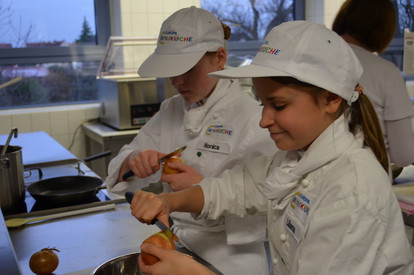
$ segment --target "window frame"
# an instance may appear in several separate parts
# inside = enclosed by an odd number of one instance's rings
[[[110,27],[110,12],[109,1],[105,0],[94,0],[96,33],[97,39],[97,46],[74,46],[70,47],[30,48],[12,48],[0,49],[0,65],[21,64],[59,63],[60,62],[81,62],[100,61],[104,55],[106,44],[111,34]]]
[[[262,45],[263,41],[242,41],[244,42],[236,41],[228,41],[228,53],[231,54],[242,56],[248,55],[252,55],[253,58],[255,54],[256,54],[261,45]],[[306,1],[304,0],[293,0],[294,2],[294,10],[293,12],[294,20],[305,20],[306,9],[305,4],[306,6]]]

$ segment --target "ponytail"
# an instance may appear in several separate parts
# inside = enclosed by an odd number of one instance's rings
[[[349,128],[351,132],[355,135],[358,131],[362,130],[364,134],[364,144],[370,147],[373,152],[380,163],[387,173],[389,166],[388,157],[385,145],[384,138],[378,118],[375,110],[371,102],[367,96],[361,92],[357,100],[350,105],[352,106],[348,106],[344,100],[342,104],[349,115]]]

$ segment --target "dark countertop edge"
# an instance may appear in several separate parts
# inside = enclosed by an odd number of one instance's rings
[[[0,274],[5,275],[15,275],[22,274],[22,272],[13,247],[7,227],[4,220],[3,214],[0,207],[0,257],[1,261],[0,270]]]

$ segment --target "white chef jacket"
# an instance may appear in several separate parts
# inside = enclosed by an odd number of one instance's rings
[[[148,122],[142,128],[132,142],[121,149],[118,156],[111,161],[108,168],[108,176],[105,181],[109,191],[123,195],[125,191],[135,191],[147,185],[151,182],[157,182],[160,178],[160,171],[145,179],[135,179],[131,182],[121,182],[115,185],[122,162],[129,153],[138,148],[142,150],[152,149],[167,153],[186,145],[186,150],[182,152],[182,159],[205,177],[210,176],[218,176],[225,170],[244,160],[260,155],[273,155],[277,150],[267,131],[259,127],[261,108],[258,102],[242,90],[237,80],[219,80],[217,86],[204,105],[188,110],[184,100],[181,95],[177,95],[163,102],[158,113]],[[174,213],[170,216],[174,219],[173,229],[182,244],[212,264],[225,274],[268,274],[266,263],[266,255],[263,245],[266,235],[265,225],[266,221],[265,215],[258,217],[253,216],[242,219],[235,216],[218,217],[213,220],[195,220],[189,213]],[[171,191],[168,185],[164,183],[164,192]]]
[[[244,165],[224,172],[221,179],[206,178],[200,184],[204,192],[205,202],[200,218],[213,218],[228,212],[242,216],[247,213],[268,213],[267,225],[272,256],[273,272],[278,275],[291,274],[297,275],[306,274],[331,275],[368,274],[372,275],[385,274],[412,274],[413,260],[405,232],[400,208],[389,183],[387,174],[378,162],[370,149],[362,146],[362,133],[356,138],[350,133],[345,119],[342,115],[318,137],[306,152],[279,152],[273,157],[259,157]]]
[[[396,159],[389,159],[393,163],[398,163],[399,166],[405,166],[414,162],[414,135],[401,135],[407,129],[396,129],[400,136],[398,144],[390,144],[388,137],[388,131],[386,121],[396,121],[413,117],[414,113],[404,80],[399,69],[394,64],[383,58],[359,46],[353,44],[349,44],[358,58],[364,70],[360,82],[364,88],[364,92],[372,102],[377,114],[382,128],[387,149],[394,146],[399,147],[404,146],[399,150],[393,149],[398,152],[397,156]],[[411,128],[411,123],[407,126]]]

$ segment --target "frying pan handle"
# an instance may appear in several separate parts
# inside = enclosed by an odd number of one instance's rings
[[[112,154],[112,151],[109,150],[109,151],[102,152],[98,154],[93,155],[85,158],[84,161],[87,162],[100,158],[107,156]]]

